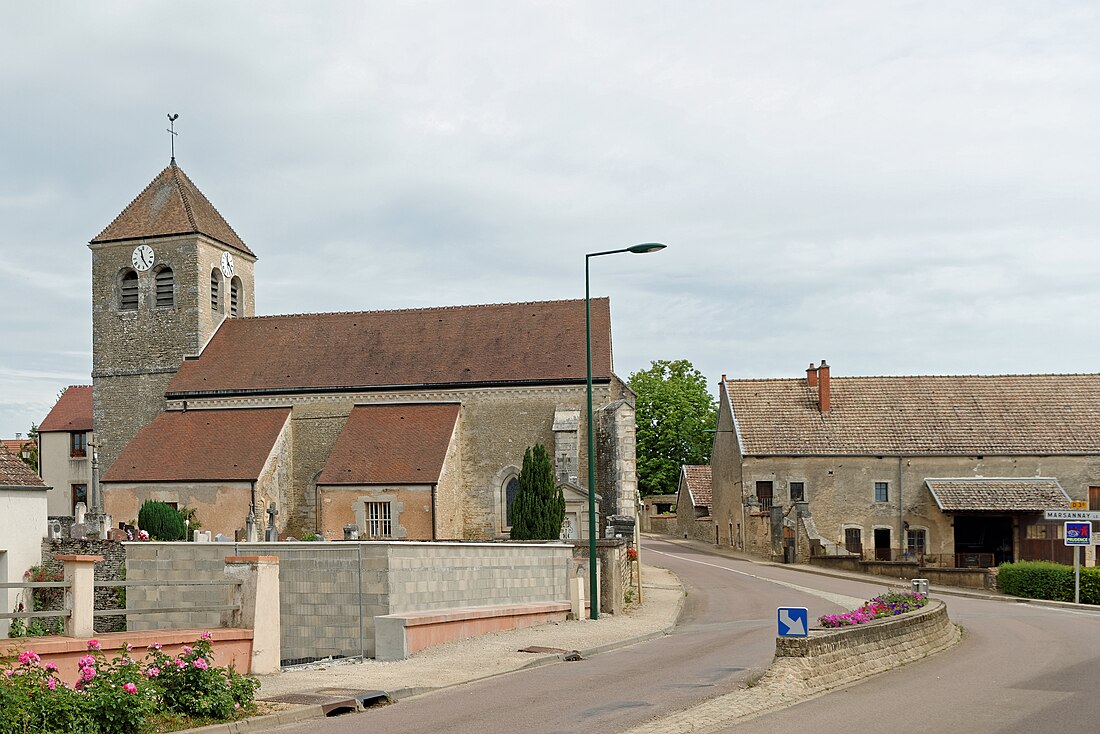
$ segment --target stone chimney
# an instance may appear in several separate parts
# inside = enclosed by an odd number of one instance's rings
[[[817,369],[813,363],[810,364],[806,371],[807,375],[807,386],[811,388],[817,387]]]
[[[830,408],[830,368],[826,361],[822,359],[817,370],[817,377],[819,397],[819,406],[822,413],[829,412]]]

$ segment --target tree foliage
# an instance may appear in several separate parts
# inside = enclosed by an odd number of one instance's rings
[[[714,397],[709,393],[705,377],[687,360],[660,360],[652,362],[650,368],[632,374],[627,382],[636,394],[637,452],[637,470],[640,493],[644,495],[676,493],[681,465],[708,464],[713,436],[705,431],[716,426],[717,409]]]
[[[19,456],[24,463],[36,472],[39,472],[38,424],[32,423],[26,440],[20,447]]]
[[[526,450],[512,507],[511,518],[512,522],[511,535],[512,540],[549,540],[559,539],[565,512],[565,501],[562,492],[555,484],[552,461],[544,445],[537,444]]]

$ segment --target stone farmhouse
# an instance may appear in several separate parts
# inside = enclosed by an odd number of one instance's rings
[[[133,520],[145,498],[195,508],[205,530],[230,536],[243,534],[250,514],[259,529],[271,518],[280,536],[316,533],[339,540],[347,527],[363,538],[426,539],[507,539],[509,511],[525,449],[538,442],[548,446],[567,500],[566,536],[582,537],[586,528],[587,480],[585,401],[585,302],[572,300],[381,311],[256,316],[255,255],[174,160],[91,242],[93,307],[93,414],[104,507],[116,522]],[[606,298],[592,301],[594,402],[597,407],[598,490],[601,515],[636,515],[633,393],[613,372],[610,309]]]
[[[712,516],[712,486],[711,465],[683,465],[676,495],[677,519],[676,534],[688,538],[693,538],[706,542],[717,543]]]
[[[48,512],[50,516],[73,516],[78,503],[90,504],[88,490],[92,482],[90,447],[94,445],[92,402],[92,385],[74,385],[67,387],[39,427],[39,456],[41,477],[51,489],[47,492]]]
[[[1061,536],[1062,523],[1043,521],[1043,509],[1068,508],[1070,500],[1089,501],[1093,509],[1100,509],[1100,374],[959,376],[833,377],[825,360],[796,379],[725,379],[720,384],[718,429],[713,448],[713,513],[719,544],[740,547],[764,556],[782,557],[802,539],[818,554],[858,554],[869,560],[914,558],[930,565],[988,567],[1005,560],[1042,559],[1073,562]],[[1093,564],[1095,548],[1085,555]]]

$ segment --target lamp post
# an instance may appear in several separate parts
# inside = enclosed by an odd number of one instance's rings
[[[586,254],[585,267],[585,292],[587,391],[588,504],[590,600],[590,616],[594,621],[599,618],[597,570],[597,534],[595,501],[596,483],[596,473],[593,424],[593,393],[589,263],[591,258],[606,255],[622,253],[646,254],[664,249],[666,245],[659,243],[644,243],[625,248]]]

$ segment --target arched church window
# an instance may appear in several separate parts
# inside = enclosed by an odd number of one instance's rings
[[[512,523],[511,516],[513,504],[518,488],[518,478],[513,476],[505,482],[505,523],[507,527],[511,527]]]
[[[221,294],[221,274],[219,268],[214,268],[211,272],[210,284],[211,304],[211,310],[216,313],[222,311]]]
[[[174,274],[170,267],[164,267],[157,271],[155,277],[155,305],[158,307],[171,307],[175,305],[174,300]]]
[[[240,316],[240,304],[243,297],[240,277],[234,276],[231,281],[230,286],[230,314],[233,316]]]
[[[126,270],[123,274],[121,280],[119,310],[126,311],[137,310],[138,306],[138,276],[136,272],[132,270]]]

